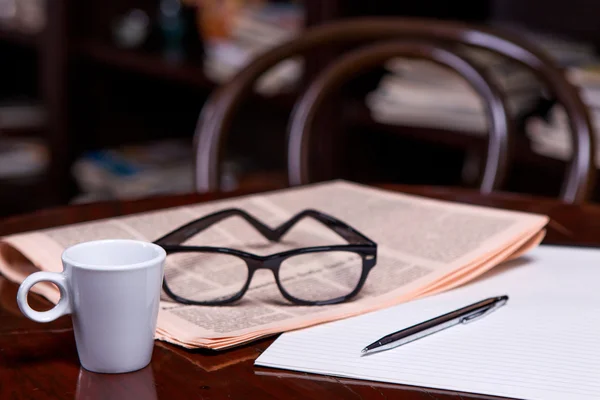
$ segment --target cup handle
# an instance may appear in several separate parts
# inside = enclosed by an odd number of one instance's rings
[[[45,323],[50,322],[62,316],[71,312],[70,298],[66,278],[62,273],[47,272],[41,271],[32,274],[25,279],[20,286],[17,295],[17,303],[22,313],[28,318],[37,322]],[[51,282],[57,285],[60,291],[60,299],[57,305],[50,310],[41,312],[33,310],[29,305],[27,301],[27,295],[31,288],[37,283],[43,281]]]

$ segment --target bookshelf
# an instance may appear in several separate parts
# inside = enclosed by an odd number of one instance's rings
[[[113,45],[91,40],[84,40],[77,45],[77,54],[91,61],[108,66],[136,73],[153,78],[163,79],[191,85],[200,89],[207,90],[211,90],[215,88],[216,84],[206,77],[202,66],[188,61],[176,64],[171,63],[167,61],[159,54],[141,50],[118,49]]]
[[[24,212],[43,207],[64,204],[68,198],[67,190],[68,182],[68,136],[65,110],[66,106],[66,87],[67,47],[66,25],[67,5],[66,1],[56,0],[48,0],[44,11],[46,23],[41,32],[29,33],[17,29],[12,30],[4,26],[0,27],[0,58],[7,61],[5,65],[10,65],[10,75],[4,75],[0,81],[0,95],[7,95],[1,90],[8,83],[13,88],[21,81],[25,89],[23,93],[9,93],[8,102],[14,95],[32,100],[44,110],[45,118],[42,126],[33,128],[28,127],[2,130],[2,137],[25,138],[36,138],[41,140],[47,148],[49,162],[45,171],[38,175],[25,178],[4,180],[0,182],[0,216],[18,212]]]
[[[152,47],[134,50],[119,48],[112,43],[110,28],[113,18],[135,7],[145,10],[153,18],[158,0],[90,1],[84,5],[75,1],[47,0],[46,25],[43,34],[31,35],[0,28],[0,53],[6,45],[34,50],[38,84],[37,96],[49,115],[42,132],[23,132],[24,135],[42,135],[48,144],[52,160],[47,176],[32,184],[34,188],[43,187],[47,191],[35,197],[40,201],[32,208],[67,203],[75,192],[70,170],[72,163],[84,150],[149,138],[182,136],[191,138],[199,112],[207,96],[219,85],[206,76],[200,60],[173,64],[165,60],[157,49],[155,38],[151,37]],[[600,14],[600,3],[578,0],[567,2],[559,0],[504,0],[468,1],[460,5],[442,5],[432,0],[417,2],[391,2],[383,0],[360,1],[356,0],[300,0],[305,10],[305,22],[308,27],[341,18],[365,15],[389,15],[412,16],[480,22],[499,19],[525,23],[532,27],[570,35],[600,44],[600,27],[591,16]],[[237,146],[239,151],[260,154],[259,158],[270,166],[277,165],[282,170],[285,150],[282,144],[286,123],[286,115],[293,105],[295,94],[290,93],[270,98],[259,97],[250,106],[260,108],[270,118],[278,120],[270,128],[281,138],[273,145],[258,125],[251,130],[253,137],[243,139]],[[412,130],[373,122],[365,110],[360,110],[348,123],[374,137],[379,131],[394,134],[398,132],[464,150],[476,145],[477,139],[459,137],[429,130]],[[325,50],[308,56],[304,80],[308,80],[336,53]],[[246,127],[242,126],[232,137],[242,137]],[[545,169],[544,160],[537,160],[538,168]],[[268,143],[270,150],[261,149],[260,143]],[[580,14],[586,14],[581,20],[572,16]]]
[[[435,147],[444,147],[450,153],[456,152],[464,154],[483,154],[487,145],[487,140],[482,131],[481,135],[465,134],[459,134],[455,131],[422,127],[394,125],[378,122],[373,119],[367,109],[363,105],[359,107],[353,107],[353,117],[348,123],[353,129],[395,137],[426,143]],[[527,193],[533,189],[538,191],[541,195],[553,196],[558,192],[566,166],[565,162],[536,153],[532,151],[527,140],[524,136],[519,136],[513,139],[512,145],[515,152],[507,183],[512,190]],[[458,167],[452,164],[452,157],[448,157],[450,166],[456,169]],[[475,181],[466,183],[475,184]]]

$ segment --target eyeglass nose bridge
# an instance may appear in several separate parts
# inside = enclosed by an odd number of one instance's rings
[[[262,269],[270,270],[275,273],[281,262],[281,260],[277,259],[249,259],[245,261],[252,272],[255,272]]]
[[[276,271],[279,266],[281,262],[281,260],[277,258],[268,258],[270,259],[260,260],[262,261],[257,261],[257,265],[254,269],[266,269],[271,270],[276,275]]]
[[[250,282],[254,276],[255,273],[260,270],[266,270],[270,271],[273,275],[275,282],[278,282],[278,268],[282,260],[276,259],[247,259],[246,263],[249,269],[248,281],[247,285],[250,285]]]

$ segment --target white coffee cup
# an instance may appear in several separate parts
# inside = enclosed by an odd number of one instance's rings
[[[166,252],[162,247],[148,242],[116,239],[84,242],[68,248],[62,253],[63,273],[36,272],[25,279],[18,290],[17,304],[25,316],[37,322],[50,322],[66,314],[72,314],[72,318],[77,349],[82,366],[89,371],[105,373],[123,373],[138,370],[148,365],[152,356]],[[33,310],[27,303],[27,294],[33,285],[44,280],[58,285],[61,296],[60,301],[52,310],[41,312]]]

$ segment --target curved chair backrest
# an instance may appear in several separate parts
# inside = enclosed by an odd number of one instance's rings
[[[510,135],[510,121],[504,97],[501,91],[483,71],[453,51],[430,43],[399,39],[394,41],[376,43],[346,54],[330,65],[316,77],[296,103],[289,125],[288,150],[288,174],[290,185],[310,184],[311,180],[309,157],[311,133],[315,131],[315,121],[317,115],[324,105],[345,83],[361,74],[381,65],[392,57],[415,57],[430,60],[453,70],[463,77],[483,99],[489,127],[488,143],[483,173],[480,179],[480,191],[487,193],[497,189],[502,185],[506,172],[508,157],[508,142]]]
[[[293,56],[302,55],[319,46],[361,41],[404,38],[460,43],[488,50],[515,60],[531,69],[548,87],[564,107],[569,119],[572,136],[574,155],[568,166],[567,177],[561,189],[561,198],[568,202],[579,202],[587,197],[593,178],[594,169],[592,129],[587,111],[576,90],[565,78],[559,67],[544,53],[515,36],[483,27],[475,27],[460,23],[431,20],[390,17],[368,17],[347,19],[322,25],[306,31],[298,38],[273,48],[257,58],[236,75],[229,83],[217,90],[202,110],[195,137],[196,155],[196,187],[198,191],[219,190],[219,165],[222,146],[233,117],[243,98],[252,92],[254,83],[263,73],[281,61]]]

